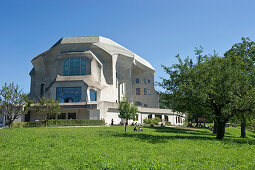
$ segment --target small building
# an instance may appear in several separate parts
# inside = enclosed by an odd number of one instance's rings
[[[118,104],[125,96],[129,101],[138,104],[139,113],[137,121],[142,124],[143,119],[157,116],[164,122],[168,121],[175,125],[182,125],[185,116],[167,109],[159,109],[159,94],[154,88],[154,76],[155,70],[149,62],[117,43],[107,38],[99,36],[87,36],[85,37],[63,37],[54,45],[48,50],[32,59],[33,68],[30,73],[31,81],[30,97],[34,99],[38,100],[40,96],[50,97],[59,101],[62,108],[60,115],[56,116],[57,119],[77,119],[104,120],[106,124],[110,124],[113,118],[114,124],[118,124],[122,121],[118,116]],[[40,115],[32,111],[25,118],[26,121],[33,121],[43,119]]]

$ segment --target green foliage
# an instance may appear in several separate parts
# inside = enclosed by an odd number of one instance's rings
[[[156,125],[160,124],[158,123],[161,122],[160,118],[156,117],[152,119],[145,118],[143,121],[144,124],[150,125],[152,123]]]
[[[11,127],[15,128],[30,127],[42,127],[46,125],[44,124],[47,123],[47,126],[53,127],[56,126],[56,127],[59,126],[95,126],[104,125],[105,123],[101,120],[86,120],[68,119],[63,120],[57,119],[53,120],[49,120],[46,123],[45,121],[45,120],[40,121],[28,122],[14,122]]]
[[[171,126],[171,122],[165,122],[165,126]]]
[[[138,108],[136,105],[130,103],[127,99],[127,98],[124,97],[122,101],[119,104],[119,109],[118,107],[119,113],[120,111],[119,117],[126,120],[127,121],[131,119],[136,120],[137,116]],[[125,125],[125,132],[126,130],[126,123]]]
[[[160,124],[158,123],[161,122],[161,119],[157,117],[156,117],[152,119],[152,123],[156,125]]]
[[[254,169],[255,165],[254,161],[255,145],[255,140],[254,133],[247,131],[248,138],[240,138],[239,129],[230,127],[226,129],[228,134],[223,141],[214,140],[215,136],[208,130],[204,129],[147,127],[143,127],[143,133],[132,132],[133,127],[128,127],[128,132],[124,134],[122,126],[105,127],[69,127],[59,128],[53,127],[5,129],[0,129],[0,150],[1,148],[0,165],[1,169],[99,169]]]
[[[196,49],[197,60],[198,58],[197,64],[193,63],[192,59],[186,58],[183,62],[178,54],[179,63],[169,67],[163,66],[164,70],[169,76],[169,78],[165,79],[159,84],[166,89],[166,94],[171,94],[169,100],[174,110],[181,112],[185,112],[196,117],[208,117],[216,119],[217,125],[217,139],[223,139],[225,131],[225,125],[229,120],[231,118],[236,115],[242,110],[253,112],[255,108],[255,88],[251,83],[253,81],[255,71],[254,67],[251,67],[251,64],[239,56],[223,57],[219,57],[215,54],[211,56],[201,56],[202,49]],[[247,69],[248,65],[250,69]]]
[[[159,98],[159,102],[160,108],[165,109],[172,109],[172,106],[170,102],[171,94],[168,94],[160,92]]]
[[[59,106],[59,102],[55,100],[52,98],[40,97],[40,99],[39,104],[36,104],[35,106],[36,110],[38,113],[43,115],[43,119],[47,121],[51,116],[56,116],[54,115],[60,114],[61,107]]]
[[[24,93],[18,86],[13,83],[7,84],[6,82],[5,84],[0,91],[0,114],[4,115],[6,117],[7,121],[7,126],[8,124],[9,128],[14,120],[19,118],[22,114],[26,114],[30,108],[31,101],[28,99],[28,95],[24,94]]]
[[[145,118],[143,121],[144,124],[151,124],[152,123],[152,119]]]

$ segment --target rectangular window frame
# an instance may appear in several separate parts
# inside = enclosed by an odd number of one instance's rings
[[[141,95],[141,89],[140,88],[136,88],[136,95]]]

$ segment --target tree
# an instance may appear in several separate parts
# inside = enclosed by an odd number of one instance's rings
[[[28,97],[28,95],[24,94],[24,92],[16,85],[13,84],[15,83],[10,83],[8,86],[6,82],[5,84],[0,91],[0,107],[1,111],[0,113],[6,118],[6,122],[9,128],[15,119],[18,119],[22,114],[26,114],[29,111],[31,102]]]
[[[119,109],[118,107],[119,113],[120,111],[119,117],[126,120],[125,127],[125,133],[127,129],[128,120],[132,119],[134,120],[137,116],[138,109],[136,105],[130,103],[127,98],[124,97],[122,101],[119,104]]]
[[[40,99],[39,104],[35,105],[36,107],[37,112],[42,115],[44,120],[45,120],[45,126],[47,126],[47,123],[50,118],[50,117],[54,116],[54,117],[59,114],[60,114],[61,107],[59,106],[59,102],[54,100],[53,98],[40,97]]]
[[[250,81],[251,86],[255,87],[255,76],[254,72],[255,52],[255,42],[252,41],[248,38],[244,38],[243,36],[241,43],[237,43],[232,46],[232,48],[225,53],[224,56],[230,58],[235,57],[237,56],[241,58],[246,65],[243,69],[250,73],[249,78],[250,78],[249,83]],[[246,137],[246,131],[245,133],[247,119],[248,120],[254,118],[254,112],[251,111],[254,110],[250,107],[243,109],[239,109],[239,113],[235,119],[236,121],[241,123],[241,137]]]
[[[159,94],[159,102],[160,108],[165,109],[172,109],[171,103],[169,103],[169,99],[171,98],[171,94],[168,94],[161,92]]]
[[[238,114],[240,109],[245,110],[253,109],[254,105],[255,89],[250,84],[250,72],[244,69],[246,67],[247,63],[237,56],[231,58],[219,57],[215,54],[211,56],[202,56],[200,55],[202,51],[196,50],[196,54],[198,59],[197,64],[193,63],[192,59],[186,58],[183,62],[180,58],[178,54],[177,58],[179,59],[179,64],[175,64],[171,67],[163,66],[165,72],[169,75],[169,79],[163,79],[161,86],[166,89],[166,93],[172,94],[172,103],[173,109],[180,112],[208,114],[210,117],[214,117],[217,125],[217,139],[223,139],[225,132],[225,126],[229,119]]]

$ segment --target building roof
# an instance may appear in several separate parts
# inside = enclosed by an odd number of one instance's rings
[[[44,55],[49,51],[60,44],[93,44],[98,47],[101,48],[107,52],[112,55],[116,54],[120,54],[133,58],[134,62],[138,62],[155,71],[155,70],[151,64],[147,61],[126,48],[108,38],[100,36],[82,36],[78,37],[63,37],[48,50],[44,52],[32,59],[32,61],[39,57],[39,56]]]

